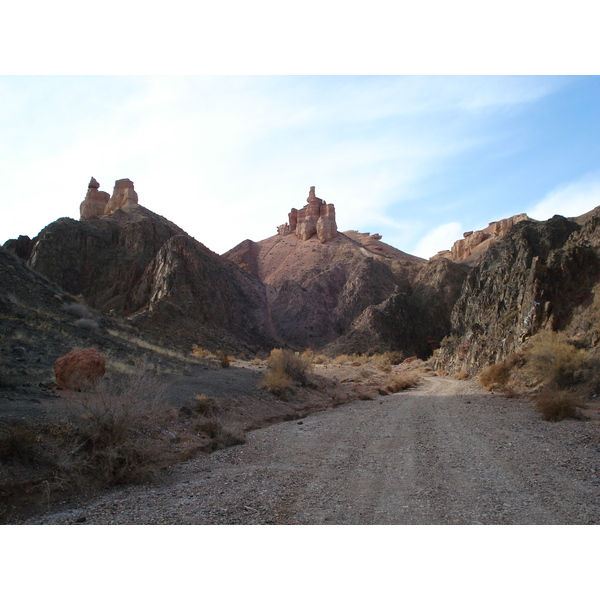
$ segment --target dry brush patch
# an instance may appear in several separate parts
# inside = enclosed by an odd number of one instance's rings
[[[507,362],[503,361],[502,362],[493,364],[483,370],[478,377],[479,382],[485,389],[492,389],[495,387],[502,387],[506,386],[510,378],[512,367],[512,365]]]
[[[575,418],[579,414],[577,408],[582,405],[577,396],[570,390],[563,390],[559,389],[554,386],[545,386],[538,391],[532,399],[534,407],[542,416],[543,420],[554,422],[561,421],[567,418]]]
[[[564,387],[576,383],[579,378],[580,373],[586,361],[586,355],[585,350],[576,348],[564,335],[554,332],[542,331],[531,338],[524,353],[525,362],[525,370],[533,377],[541,383],[553,385],[559,387]]]
[[[391,393],[396,393],[396,392],[415,387],[420,383],[422,379],[420,375],[414,372],[404,371],[400,371],[390,375],[385,382],[385,390]]]
[[[299,355],[287,349],[273,349],[270,354],[267,360],[267,371],[264,375],[259,386],[271,392],[281,399],[287,399],[292,383],[295,382],[305,385],[307,384],[307,375],[310,370],[311,365]]]

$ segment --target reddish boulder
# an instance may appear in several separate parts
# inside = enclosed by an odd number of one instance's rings
[[[105,360],[102,354],[94,347],[86,349],[72,351],[56,360],[54,364],[54,371],[57,384],[63,389],[76,390],[87,388],[94,387],[104,375],[106,371]]]

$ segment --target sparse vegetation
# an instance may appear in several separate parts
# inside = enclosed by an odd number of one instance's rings
[[[204,417],[212,417],[215,411],[215,401],[207,396],[203,394],[201,395],[196,395],[194,398],[195,401],[193,407],[194,412]]]
[[[61,309],[65,312],[80,319],[85,319],[94,320],[94,315],[90,309],[86,306],[77,302],[62,305]]]
[[[468,373],[466,370],[462,369],[462,370],[454,375],[455,378],[459,380],[464,380],[468,378]]]
[[[420,383],[421,378],[417,373],[405,371],[399,371],[389,376],[385,384],[385,389],[391,393],[393,393],[414,387]]]
[[[479,383],[485,388],[490,389],[504,386],[508,383],[513,365],[507,362],[503,361],[502,362],[493,364],[489,366],[481,372],[478,378]]]
[[[192,355],[196,357],[206,359],[210,358],[213,355],[210,351],[200,347],[196,344],[193,344],[191,352]]]
[[[554,422],[561,421],[567,418],[572,418],[576,416],[579,403],[576,395],[571,390],[560,390],[553,386],[545,386],[534,396],[533,401],[534,406],[538,412],[540,412],[544,420]]]
[[[300,356],[290,350],[284,349],[273,349],[271,352],[267,361],[268,370],[262,378],[260,386],[269,391],[281,399],[287,399],[288,393],[291,385],[293,381],[305,385],[307,381],[307,373],[310,368],[310,364]]]
[[[78,424],[79,451],[85,453],[87,465],[106,483],[111,484],[141,481],[148,475],[153,458],[146,449],[139,429],[147,415],[156,409],[162,398],[164,388],[157,379],[147,372],[140,370],[136,376],[127,378],[121,377],[106,380],[95,390],[74,396],[69,400]]]
[[[579,378],[579,373],[585,363],[586,355],[584,349],[577,349],[564,335],[554,332],[543,331],[537,334],[530,340],[529,345],[525,352],[525,358],[526,362],[525,369],[529,373],[541,383],[562,387],[574,384]]]
[[[99,327],[99,323],[95,320],[87,318],[79,318],[81,319],[77,319],[74,323],[75,326],[88,329],[98,329]]]
[[[219,363],[222,368],[228,368],[230,365],[230,358],[228,354],[225,350],[218,350],[215,354]]]
[[[306,384],[306,376],[310,368],[310,364],[299,355],[287,349],[273,349],[270,354],[267,360],[267,364],[270,371],[279,371],[288,376],[291,380],[296,381],[302,384]]]

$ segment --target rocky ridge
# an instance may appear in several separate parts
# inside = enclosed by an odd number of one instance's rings
[[[568,219],[558,215],[544,222],[523,221],[518,223],[499,241],[488,249],[477,266],[470,271],[452,311],[452,334],[443,342],[439,357],[440,363],[455,369],[464,369],[475,372],[510,355],[527,339],[540,330],[561,331],[578,338],[585,347],[593,347],[599,342],[597,311],[600,300],[598,285],[600,274],[600,207],[577,219]]]
[[[434,260],[438,258],[447,258],[456,262],[466,262],[470,264],[476,264],[481,258],[488,248],[507,234],[510,229],[517,223],[524,220],[532,220],[524,213],[500,220],[489,223],[488,227],[482,230],[465,232],[462,239],[455,242],[450,250],[442,250],[435,255],[429,260]]]

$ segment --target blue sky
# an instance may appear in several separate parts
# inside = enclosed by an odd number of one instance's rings
[[[466,231],[485,227],[488,222],[523,212],[542,220],[556,213],[574,217],[600,204],[600,76],[431,76],[2,76],[0,80],[0,196],[0,242],[20,234],[35,236],[45,225],[62,216],[76,217],[91,175],[110,193],[117,178],[133,179],[141,204],[173,221],[219,254],[248,238],[257,241],[273,235],[292,207],[301,208],[313,184],[319,197],[335,204],[339,230],[356,229],[384,235],[382,240],[405,251],[426,257],[448,247]]]

